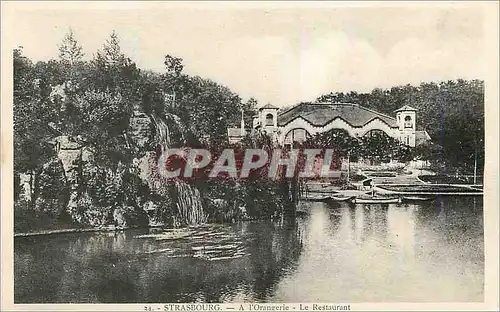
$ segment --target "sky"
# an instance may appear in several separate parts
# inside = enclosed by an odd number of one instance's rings
[[[239,4],[190,2],[186,3],[115,3],[106,1],[105,3],[34,3],[24,2],[1,4],[7,18],[13,47],[22,46],[24,54],[35,61],[57,58],[58,46],[70,26],[89,59],[101,47],[114,29],[118,34],[123,51],[142,68],[162,72],[164,55],[168,54],[184,58],[185,73],[211,79],[228,87],[245,99],[255,97],[261,105],[269,103],[281,107],[315,99],[324,93],[348,91],[368,92],[377,87],[388,88],[398,85],[453,79],[483,79],[486,74],[485,43],[483,20],[485,6],[480,3],[425,3],[415,4],[393,3],[375,4],[370,2],[354,3],[247,3]]]

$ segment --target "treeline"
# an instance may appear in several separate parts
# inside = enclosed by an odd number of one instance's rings
[[[132,110],[137,109],[149,114],[163,116],[167,113],[173,113],[180,118],[179,122],[187,129],[189,140],[197,140],[210,145],[217,145],[227,140],[227,127],[239,122],[242,108],[252,117],[257,103],[255,99],[243,104],[240,97],[226,87],[207,79],[189,76],[183,73],[182,59],[166,55],[165,60],[165,73],[157,73],[139,69],[133,61],[121,52],[118,36],[113,32],[102,48],[88,61],[83,60],[84,53],[71,31],[62,42],[58,59],[34,63],[22,54],[22,49],[14,49],[14,124],[15,146],[15,169],[22,171],[33,169],[43,162],[48,151],[44,142],[57,135],[79,136],[85,138],[96,150],[96,154],[101,161],[113,156],[122,157],[121,161],[130,160],[132,156],[121,148],[123,144],[118,139],[128,126]]]
[[[389,89],[375,89],[369,93],[350,92],[346,93],[339,92],[322,95],[317,100],[321,102],[341,102],[354,103],[394,116],[394,110],[406,105],[417,108],[417,130],[427,130],[435,146],[429,146],[425,149],[420,147],[419,154],[424,155],[430,160],[439,161],[450,171],[458,170],[464,172],[471,173],[476,161],[479,172],[483,171],[484,163],[484,82],[479,80],[464,80],[460,79],[455,81],[448,81],[437,83],[422,83],[418,86],[409,85],[393,87]]]

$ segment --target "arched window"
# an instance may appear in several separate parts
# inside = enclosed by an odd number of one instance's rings
[[[404,128],[411,128],[413,127],[412,123],[412,119],[411,116],[406,116],[404,120]]]
[[[270,113],[266,115],[266,126],[273,126],[274,124],[274,118],[273,114],[270,114]]]
[[[305,129],[301,128],[297,128],[289,131],[286,135],[285,142],[289,144],[293,142],[303,142],[307,140],[310,136],[310,134]]]

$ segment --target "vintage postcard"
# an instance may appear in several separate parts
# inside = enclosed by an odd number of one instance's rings
[[[499,205],[498,198],[498,70],[499,46],[498,2],[372,2],[168,2],[2,1],[2,103],[1,308],[6,311],[72,310],[169,311],[240,311],[495,310],[499,309],[498,268]]]

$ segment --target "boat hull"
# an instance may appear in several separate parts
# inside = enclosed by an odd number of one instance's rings
[[[386,204],[395,203],[399,203],[402,201],[398,198],[394,198],[380,199],[369,199],[355,198],[354,200],[353,198],[353,203],[358,204]]]
[[[333,196],[330,198],[334,201],[338,201],[342,202],[343,201],[348,201],[354,199],[352,198],[356,198],[354,196],[350,196],[342,197]]]
[[[303,200],[308,201],[319,202],[323,202],[331,200],[331,197],[329,196],[306,196],[302,198]]]
[[[424,201],[428,201],[434,198],[429,197],[411,196],[403,196],[402,198],[403,202],[411,202]]]

